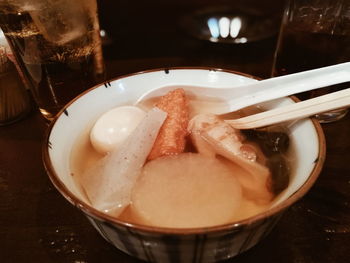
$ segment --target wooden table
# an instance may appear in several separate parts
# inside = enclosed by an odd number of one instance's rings
[[[41,158],[42,139],[47,125],[36,109],[22,121],[0,128],[0,262],[140,262],[135,259],[119,251],[103,240],[83,215],[72,206],[57,192],[46,175]],[[179,1],[177,8],[162,3],[163,13],[147,5],[128,13],[106,1],[101,1],[100,12],[102,26],[112,39],[112,43],[104,46],[108,74],[110,78],[133,72],[151,68],[178,66],[207,66],[237,70],[264,78],[269,76],[273,52],[276,41],[276,36],[258,42],[242,45],[220,45],[198,40],[188,35],[177,26],[174,13],[189,11],[195,8],[194,4],[186,6],[185,1]],[[306,196],[287,211],[270,235],[254,248],[228,262],[265,262],[308,263],[349,262],[350,252],[350,114],[344,119],[335,123],[323,125],[327,141],[327,158],[322,172],[317,182]],[[119,1],[123,8],[129,7],[126,1]],[[157,30],[157,19],[163,19]],[[162,1],[150,1],[160,5]]]

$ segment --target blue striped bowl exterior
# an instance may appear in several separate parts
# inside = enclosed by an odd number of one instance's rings
[[[110,243],[122,251],[132,256],[149,262],[170,263],[186,262],[199,263],[215,262],[231,258],[251,248],[268,235],[279,219],[282,213],[281,212],[270,217],[264,218],[249,224],[215,231],[187,234],[162,233],[147,231],[133,227],[123,225],[119,225],[97,219],[89,215],[86,216],[92,224],[103,237]]]

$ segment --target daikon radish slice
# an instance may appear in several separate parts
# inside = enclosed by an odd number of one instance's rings
[[[131,213],[143,224],[161,227],[182,228],[205,227],[223,224],[231,222],[235,216],[240,205],[242,196],[240,184],[227,167],[215,158],[209,158],[200,154],[190,153],[183,153],[178,155],[162,157],[152,161],[146,164],[141,175],[138,180],[133,191],[132,196]]]
[[[86,176],[92,177],[88,184],[84,185],[85,192],[94,207],[99,210],[111,213],[117,217],[129,203],[132,189],[139,175],[156,138],[160,128],[166,118],[166,113],[155,107],[147,113],[145,117],[119,148],[114,150],[109,154],[98,162],[95,166],[88,170]]]

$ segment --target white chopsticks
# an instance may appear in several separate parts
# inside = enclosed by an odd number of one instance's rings
[[[231,126],[237,129],[249,129],[262,127],[274,124],[292,120],[305,118],[316,114],[320,113],[350,106],[350,88],[335,92],[293,104],[270,110],[260,113],[237,119],[230,120],[226,120]]]

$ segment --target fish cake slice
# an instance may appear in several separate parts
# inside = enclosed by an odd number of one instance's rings
[[[183,152],[185,147],[185,138],[187,134],[187,128],[189,120],[189,111],[188,102],[185,93],[183,89],[179,88],[172,91],[161,97],[159,101],[155,106],[159,108],[167,113],[167,118],[161,128],[158,135],[153,147],[148,157],[149,161],[157,158],[163,156],[178,154]]]

